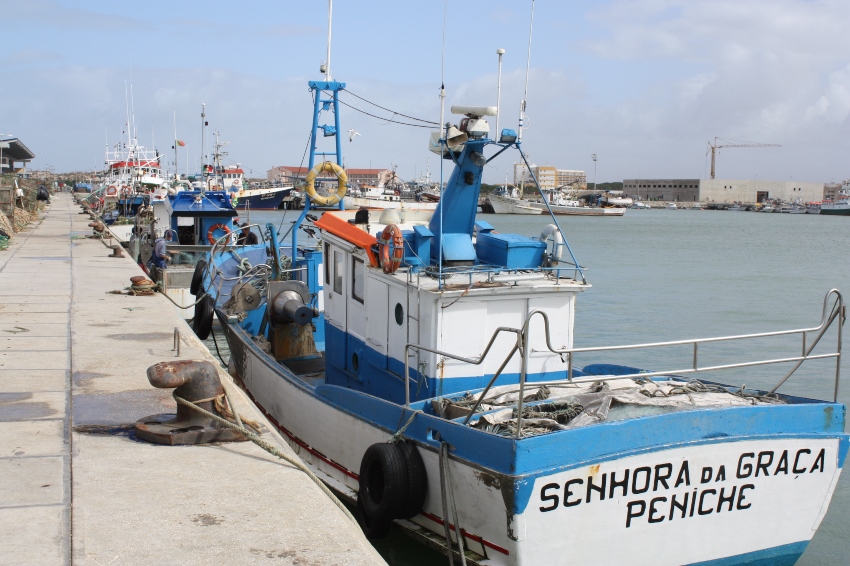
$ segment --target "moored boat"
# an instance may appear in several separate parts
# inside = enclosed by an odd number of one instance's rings
[[[418,223],[375,222],[368,211],[326,213],[312,225],[322,233],[322,248],[298,247],[297,236],[314,201],[330,207],[343,197],[318,197],[308,183],[309,199],[294,229],[291,247],[281,248],[274,226],[267,225],[269,244],[215,249],[204,271],[195,318],[206,320],[214,309],[232,351],[231,370],[314,473],[357,507],[358,517],[367,536],[383,536],[393,521],[419,539],[457,549],[470,563],[500,565],[560,563],[566,556],[578,563],[619,564],[792,564],[803,551],[826,512],[848,450],[843,405],[777,393],[793,371],[769,391],[745,391],[743,385],[725,385],[686,378],[711,369],[743,370],[754,362],[729,360],[718,367],[697,364],[699,344],[801,334],[807,347],[782,359],[799,365],[809,359],[840,359],[840,338],[836,352],[811,354],[827,327],[844,323],[843,299],[836,290],[826,295],[821,323],[811,328],[754,335],[599,348],[577,348],[573,345],[576,298],[590,287],[555,217],[537,238],[499,233],[475,216],[486,152],[521,151],[520,143],[489,140],[485,116],[496,114],[488,107],[452,108],[475,123],[474,135],[453,150],[455,165],[435,213]],[[611,364],[575,365],[575,356],[610,351],[681,348],[693,347],[693,364],[683,368],[661,354],[658,371]],[[327,80],[309,83],[316,97],[314,125],[323,106],[336,115],[336,96],[345,84]],[[341,154],[332,162],[314,163],[318,127],[313,129],[310,172],[341,171]]]
[[[824,199],[821,206],[821,214],[828,215],[850,215],[850,184],[844,184],[834,199]]]

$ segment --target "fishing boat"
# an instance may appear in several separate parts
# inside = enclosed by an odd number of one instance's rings
[[[398,177],[394,169],[383,172],[379,177],[377,186],[363,185],[351,188],[343,199],[346,209],[358,209],[363,208],[377,210],[381,210],[389,208],[406,208],[420,210],[435,210],[439,199],[439,192],[433,190],[426,192],[409,188]]]
[[[535,214],[527,209],[535,209],[543,213],[550,213],[558,215],[597,216],[615,217],[623,216],[626,209],[621,207],[591,206],[582,205],[580,201],[574,198],[571,190],[561,187],[552,189],[540,188],[541,200],[532,200],[518,196],[509,196],[503,193],[491,194],[488,198],[495,212],[506,214]]]
[[[629,208],[635,201],[630,197],[624,196],[624,195],[622,190],[611,190],[604,193],[600,200],[601,204],[604,206]]]
[[[850,215],[850,184],[844,184],[834,199],[824,199],[821,206],[821,214],[828,215]]]
[[[636,201],[627,208],[641,210],[648,210],[652,207],[648,204],[640,201]]]
[[[501,232],[475,216],[487,153],[522,152],[521,133],[506,129],[490,140],[486,117],[497,114],[494,107],[451,107],[466,119],[449,130],[464,133],[466,140],[439,134],[439,144],[452,154],[454,166],[436,210],[415,223],[394,211],[327,211],[319,220],[308,212],[315,205],[339,207],[347,187],[340,148],[319,154],[336,160],[315,162],[323,111],[338,119],[337,94],[346,84],[324,80],[308,82],[315,101],[306,204],[284,247],[271,223],[259,245],[215,246],[197,270],[196,330],[203,335],[218,318],[231,350],[230,370],[307,465],[338,494],[356,506],[358,520],[368,537],[384,536],[393,522],[418,540],[464,558],[468,564],[509,565],[573,562],[600,564],[793,564],[807,546],[826,512],[850,445],[845,429],[845,406],[836,402],[841,338],[835,351],[811,353],[830,326],[844,324],[843,297],[834,289],[825,296],[821,322],[814,327],[748,335],[607,347],[575,348],[574,320],[579,295],[591,288],[554,214],[538,238]],[[777,359],[701,363],[698,354],[707,344],[800,336],[804,347]],[[824,402],[777,391],[807,360],[835,358],[836,397]],[[773,365],[781,361],[795,365],[769,392],[745,389],[738,373],[755,364]],[[658,367],[646,369],[600,362],[578,365],[576,358],[637,349],[658,351]],[[340,179],[336,194],[318,196],[312,180],[330,171]],[[693,378],[703,371],[735,371],[728,385]],[[669,350],[685,346],[693,350],[692,364],[678,365]],[[298,246],[300,232],[320,231],[321,247]]]
[[[533,207],[523,203],[521,198],[519,189],[514,186],[509,186],[506,179],[504,185],[493,191],[487,196],[487,200],[492,208],[495,214],[503,214],[539,215],[543,213],[542,209]]]
[[[671,210],[676,210],[678,207],[676,203],[674,202],[668,202],[667,204],[666,202],[665,208]]]

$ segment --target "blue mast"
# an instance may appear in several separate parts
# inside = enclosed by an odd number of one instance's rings
[[[342,159],[341,142],[339,134],[340,130],[340,119],[338,109],[338,92],[345,89],[346,83],[334,81],[307,81],[313,94],[314,102],[308,169],[312,171],[316,160],[318,138],[317,134],[320,129],[323,133],[323,137],[335,137],[335,152],[318,152],[323,159],[329,156],[334,156],[337,164],[342,167]],[[291,256],[294,262],[297,255],[297,238],[299,229],[310,209],[311,202],[308,196],[305,201],[304,208],[292,229],[291,246]],[[330,111],[334,116],[334,125],[319,125],[320,113]],[[340,199],[339,206],[340,210],[344,210],[344,202]],[[330,94],[326,99],[325,94]]]

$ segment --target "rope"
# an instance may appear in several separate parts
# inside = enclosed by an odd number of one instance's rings
[[[276,447],[261,439],[258,435],[242,426],[237,425],[217,415],[202,408],[197,405],[174,394],[173,396],[177,403],[189,407],[229,428],[236,430],[241,433],[255,444],[269,453],[281,459],[302,471],[316,484],[351,521],[357,524],[356,520],[345,506],[315,474],[301,461],[282,452]]]
[[[218,357],[224,367],[227,367],[227,363],[225,363],[221,354],[219,348],[217,344],[217,341],[214,330],[211,328],[210,330]]]
[[[246,424],[259,433],[261,432],[261,426],[258,422],[244,418],[231,410],[230,402],[225,392],[218,395],[203,399],[192,401],[197,404],[213,401],[215,405],[216,411],[229,421],[242,427],[242,423]]]
[[[415,410],[413,412],[408,420],[400,429],[396,431],[388,441],[388,443],[392,444],[396,444],[401,438],[404,433],[414,420],[417,414],[424,412],[421,410]]]
[[[159,290],[163,296],[173,303],[177,307],[181,309],[188,309],[193,307],[197,305],[208,293],[203,293],[199,296],[195,302],[187,306],[182,306],[177,303],[172,299],[167,294],[163,292],[161,286],[156,290]]]
[[[450,531],[450,522],[448,513],[447,496],[451,507],[452,517],[457,537],[458,552],[460,556],[462,566],[466,566],[465,549],[464,550],[463,533],[459,521],[454,494],[448,453],[448,443],[441,441],[440,452],[441,492],[443,506],[444,528],[447,541],[447,552],[450,566],[454,566],[454,562],[452,541]]]

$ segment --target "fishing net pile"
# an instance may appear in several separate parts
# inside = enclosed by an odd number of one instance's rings
[[[525,385],[522,412],[522,438],[585,426],[598,423],[685,410],[763,404],[779,404],[786,403],[779,396],[745,391],[731,391],[725,387],[696,380],[675,380],[653,381],[642,378],[575,384]],[[517,428],[517,401],[519,397],[519,385],[506,385],[492,388],[478,405],[470,421],[472,426],[494,434],[513,437]],[[454,419],[468,416],[479,400],[480,393],[468,393],[460,399],[443,399],[432,401],[435,412],[445,418]]]

